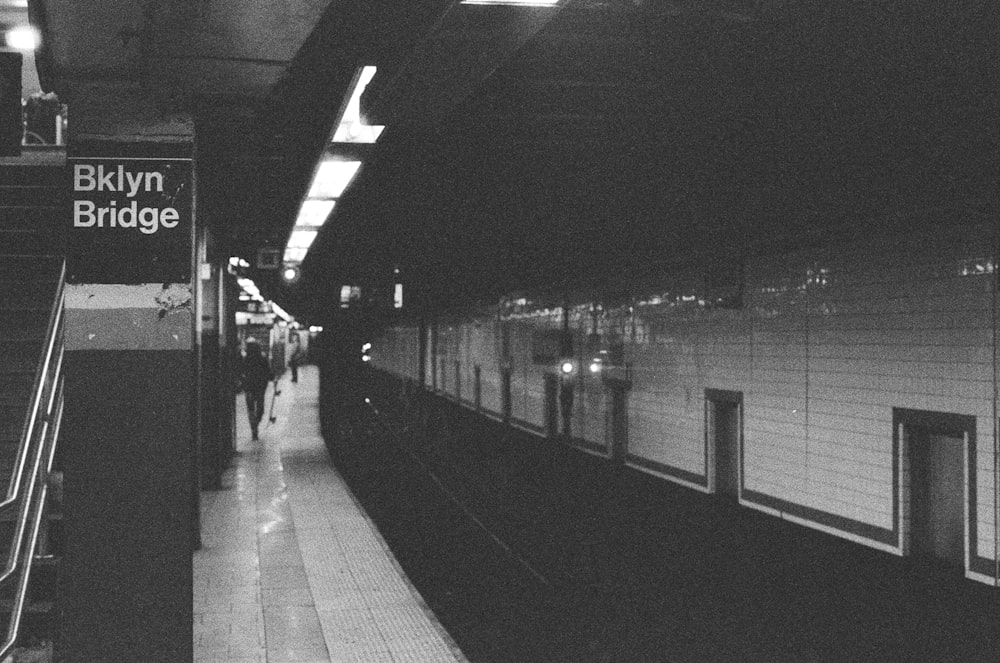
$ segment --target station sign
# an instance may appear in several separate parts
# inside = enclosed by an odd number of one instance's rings
[[[191,277],[193,220],[192,215],[192,162],[187,159],[99,158],[68,158],[71,197],[67,238],[67,280],[71,283],[176,283],[189,281]]]

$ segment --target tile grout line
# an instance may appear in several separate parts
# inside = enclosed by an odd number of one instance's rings
[[[268,663],[268,650],[267,646],[268,632],[266,618],[266,612],[264,608],[263,585],[263,576],[261,572],[261,561],[260,520],[261,516],[260,497],[260,487],[264,477],[262,476],[265,465],[262,461],[265,454],[262,449],[260,453],[255,454],[255,478],[253,495],[254,511],[254,519],[253,524],[255,535],[254,539],[256,548],[257,604],[260,610],[261,630],[262,635],[260,644],[263,649],[264,663]],[[263,443],[257,440],[257,445],[263,447]]]
[[[325,449],[322,456],[330,466],[342,491],[350,500],[357,511],[362,517],[375,542],[405,587],[418,608],[455,659],[456,663],[469,663],[459,647],[450,634],[446,631],[401,566],[373,520],[361,504],[343,478],[333,465],[328,453]],[[373,608],[366,600],[364,606],[367,612],[371,615],[381,637],[386,642],[385,634],[374,617]],[[338,544],[343,552],[342,541],[338,538]],[[390,648],[389,652],[391,657],[396,660],[392,653]],[[354,570],[351,566],[351,573],[354,578]]]
[[[293,466],[285,464],[284,446],[283,441],[287,436],[279,433],[276,437],[277,447],[275,451],[281,468],[281,482],[288,496],[288,507],[291,530],[294,534],[296,544],[302,564],[313,612],[319,625],[327,662],[331,661],[330,645],[322,628],[322,621],[319,617],[319,612],[316,606],[316,596],[310,572],[310,568],[302,551],[302,539],[299,534],[299,529],[296,524],[296,505],[301,502],[297,499],[298,489],[293,487],[298,478],[292,469],[286,474],[285,469]],[[277,414],[282,417],[283,422],[290,420],[290,413],[289,400],[296,400],[287,398],[281,402]],[[291,385],[285,385],[284,390],[292,389]]]

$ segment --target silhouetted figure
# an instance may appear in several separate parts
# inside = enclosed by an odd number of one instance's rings
[[[305,352],[303,351],[301,343],[294,343],[294,348],[289,363],[291,371],[291,383],[297,383],[299,365],[305,360]]]
[[[272,379],[272,375],[269,364],[263,355],[259,345],[255,340],[251,339],[246,342],[246,355],[243,360],[241,374],[246,398],[247,410],[252,432],[252,439],[257,441],[259,425],[265,409],[264,400],[268,382]]]

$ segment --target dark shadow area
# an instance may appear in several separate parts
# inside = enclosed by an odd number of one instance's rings
[[[997,590],[965,579],[953,569],[922,565],[769,516],[505,427],[453,403],[360,366],[346,371],[342,365],[338,378],[326,368],[323,406],[325,438],[337,465],[386,538],[411,579],[471,661],[541,662],[810,661],[993,661],[1000,645]]]

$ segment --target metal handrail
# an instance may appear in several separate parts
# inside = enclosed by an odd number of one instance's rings
[[[0,574],[0,583],[6,581],[16,570],[17,564],[24,541],[24,533],[28,523],[28,511],[34,487],[33,483],[27,483],[26,494],[20,504],[19,516],[6,563]],[[39,441],[35,450],[32,468],[30,475],[34,479],[38,473],[38,463],[45,449],[47,433],[55,414],[56,399],[61,397],[61,383],[57,384],[53,381],[54,388],[50,390],[41,433],[38,437]],[[63,355],[62,346],[60,345],[55,378],[61,381],[61,368]]]
[[[19,501],[19,494],[22,488],[24,467],[28,451],[28,445],[33,435],[44,390],[45,383],[49,376],[49,366],[58,341],[61,347],[61,334],[57,333],[62,323],[64,306],[66,265],[64,260],[61,266],[56,300],[49,317],[46,333],[45,355],[40,367],[35,376],[30,404],[29,417],[23,428],[15,466],[5,499],[0,504],[0,513]]]
[[[29,545],[23,546],[19,560],[22,571],[19,577],[6,637],[0,648],[0,661],[4,660],[12,651],[17,641],[27,596],[32,560],[37,543],[45,508],[48,489],[47,479],[52,467],[62,416],[64,402],[61,396],[50,433],[44,445],[45,453],[40,456],[42,463],[39,468],[45,470],[37,473],[36,480],[38,487],[37,496],[32,500],[31,519],[31,526],[27,537]],[[62,389],[61,383],[59,389],[61,395]]]
[[[18,506],[17,522],[11,538],[7,562],[0,576],[0,583],[4,583],[16,575],[16,590],[5,640],[0,647],[0,661],[5,660],[15,646],[26,600],[31,569],[45,508],[49,476],[52,466],[63,410],[63,387],[62,366],[64,354],[63,327],[66,265],[62,262],[54,305],[49,317],[44,344],[45,352],[36,372],[30,402],[30,410],[23,429],[13,473],[9,484],[6,498],[0,504],[0,513],[10,510],[14,505]]]

